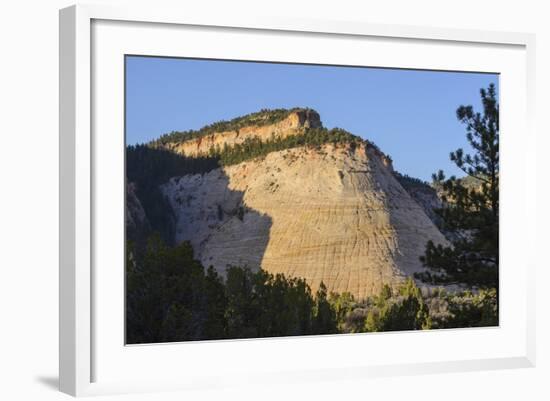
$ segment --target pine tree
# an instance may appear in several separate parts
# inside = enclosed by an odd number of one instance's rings
[[[435,212],[442,218],[442,230],[450,234],[451,246],[436,245],[430,241],[427,245],[425,255],[421,257],[421,261],[430,271],[415,275],[424,281],[436,284],[461,283],[471,286],[498,288],[499,177],[499,108],[495,86],[491,84],[488,88],[480,91],[483,108],[483,114],[474,111],[472,106],[460,106],[456,112],[458,120],[466,126],[466,137],[473,150],[473,154],[466,154],[462,148],[450,154],[451,161],[467,175],[463,178],[451,177],[447,179],[441,170],[433,176],[435,187],[441,189],[444,207]]]
[[[337,325],[336,314],[328,300],[327,295],[327,289],[323,282],[321,282],[315,298],[315,309],[313,327],[314,334],[330,334],[337,333]]]

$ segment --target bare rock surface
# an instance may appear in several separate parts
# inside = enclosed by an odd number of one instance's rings
[[[237,130],[229,131],[217,132],[194,139],[181,142],[174,142],[163,145],[164,148],[171,150],[179,154],[192,157],[207,155],[211,149],[229,147],[243,143],[246,139],[259,138],[266,141],[274,137],[283,138],[302,133],[304,129],[311,128],[317,128],[322,126],[319,114],[313,110],[305,109],[290,113],[287,117],[277,123],[264,125],[252,125],[243,127]]]
[[[265,157],[214,170],[205,174],[171,178],[162,188],[176,216],[176,241],[190,240],[198,259],[206,266],[212,265],[223,275],[229,265],[247,266],[253,269],[261,267],[269,272],[305,278],[314,292],[323,281],[329,291],[342,292],[348,291],[360,298],[378,293],[384,284],[395,285],[416,272],[424,271],[418,257],[424,253],[426,242],[446,243],[445,239],[418,203],[414,201],[393,176],[391,165],[377,150],[365,145],[354,148],[344,144],[336,145],[329,144],[316,148],[296,148],[270,153]],[[294,129],[300,129],[300,124],[291,125],[280,132],[290,132]]]
[[[128,182],[126,186],[126,202],[125,217],[126,221],[127,237],[132,240],[135,241],[144,236],[150,231],[150,225],[144,209],[136,194],[135,183]]]

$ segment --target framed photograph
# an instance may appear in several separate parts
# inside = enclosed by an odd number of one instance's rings
[[[318,380],[534,366],[535,360],[532,236],[535,218],[533,105],[534,71],[534,36],[526,34],[375,25],[356,22],[255,18],[233,19],[145,9],[115,9],[102,6],[74,6],[60,11],[60,390],[75,395],[204,388],[268,381]]]

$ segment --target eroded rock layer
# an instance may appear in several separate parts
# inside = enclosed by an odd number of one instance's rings
[[[179,154],[192,157],[207,155],[211,149],[216,149],[221,150],[226,146],[230,147],[244,142],[248,139],[259,138],[265,141],[274,138],[283,138],[302,133],[304,129],[313,128],[318,128],[322,126],[319,114],[313,110],[309,109],[303,109],[291,113],[281,121],[272,124],[252,125],[242,127],[236,130],[217,132],[197,138],[181,142],[175,142],[164,144],[162,147],[173,151]]]
[[[418,258],[423,254],[427,240],[445,244],[445,239],[418,203],[414,201],[393,176],[391,166],[378,150],[366,145],[356,147],[328,144],[317,148],[295,148],[271,153],[262,158],[214,170],[206,174],[175,177],[161,187],[176,215],[176,241],[189,240],[204,266],[214,266],[222,275],[229,265],[248,266],[253,269],[261,267],[270,272],[305,278],[314,292],[322,281],[330,291],[343,292],[348,291],[360,298],[378,293],[384,283],[394,285],[412,274],[424,270]]]

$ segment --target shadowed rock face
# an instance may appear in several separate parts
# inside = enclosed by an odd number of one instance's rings
[[[135,242],[142,241],[150,232],[151,228],[144,209],[136,194],[134,183],[127,183],[126,188],[126,206],[125,213],[126,231],[127,239]]]
[[[385,283],[394,285],[423,268],[419,260],[429,239],[441,244],[447,242],[419,205],[414,201],[393,176],[391,165],[375,148],[363,146],[352,149],[346,145],[327,144],[317,149],[296,148],[270,153],[264,158],[214,170],[206,174],[172,178],[161,187],[176,215],[176,241],[190,240],[198,257],[205,266],[213,265],[222,275],[228,265],[246,265],[253,269],[260,267],[270,272],[305,278],[314,292],[322,281],[330,291],[343,292],[348,291],[360,298],[377,293]],[[297,115],[281,122],[289,125],[281,133],[302,128],[306,122],[316,124],[314,117]]]
[[[224,169],[218,168],[206,174],[189,175],[172,178],[162,189],[176,215],[176,225],[175,242],[189,241],[194,249],[195,255],[205,267],[214,266],[218,272],[223,274],[228,266],[247,266],[256,270],[261,265],[263,256],[270,237],[271,219],[268,215],[248,207],[244,199],[245,191],[241,186],[232,185],[231,180]]]

